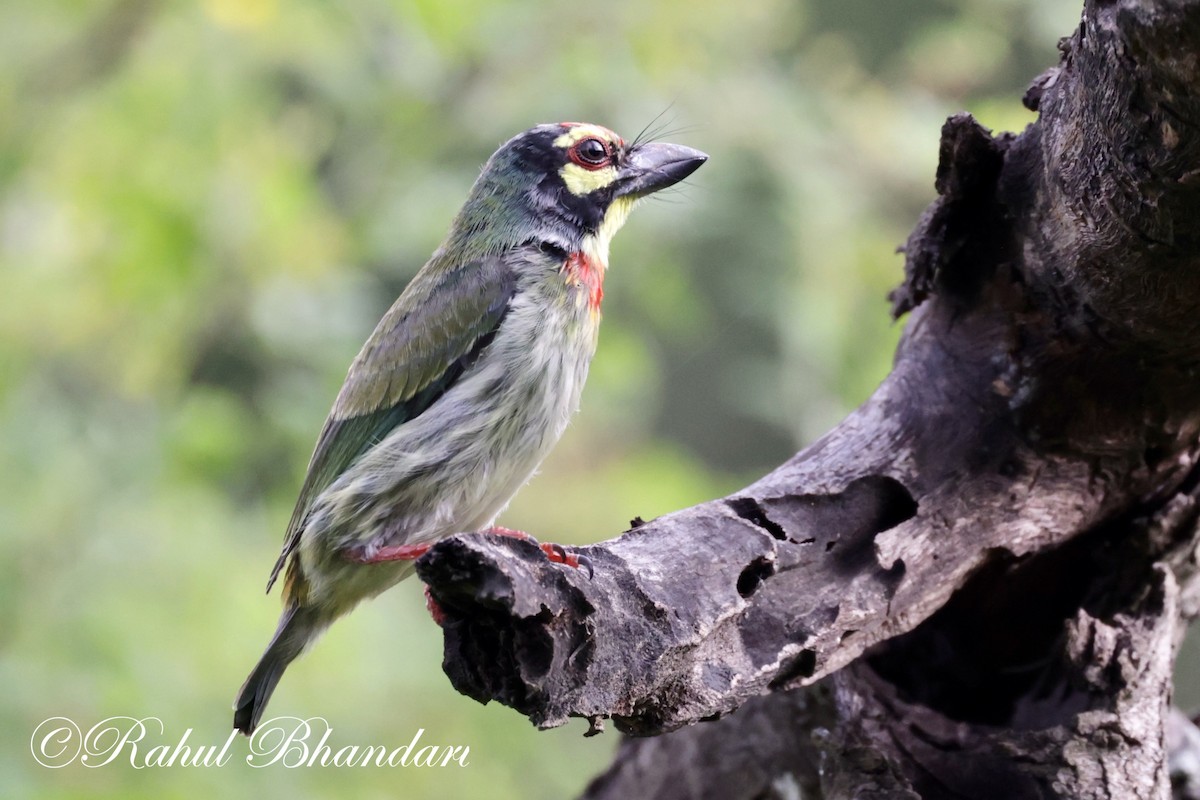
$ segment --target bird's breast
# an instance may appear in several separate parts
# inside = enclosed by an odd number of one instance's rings
[[[305,531],[302,562],[314,595],[336,604],[347,591],[356,598],[380,592],[405,575],[405,567],[364,570],[348,563],[339,553],[348,546],[412,544],[434,541],[457,532],[478,530],[490,525],[560,437],[577,408],[597,341],[599,317],[590,307],[599,301],[599,275],[583,259],[564,283],[565,265],[548,263],[517,292],[493,339],[457,381],[422,414],[401,424],[351,466],[319,499]]]

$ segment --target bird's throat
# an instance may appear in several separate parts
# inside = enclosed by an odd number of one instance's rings
[[[623,196],[613,200],[608,207],[600,224],[595,232],[584,236],[582,250],[603,269],[607,268],[609,257],[609,250],[611,242],[617,231],[623,226],[636,202],[634,198]]]
[[[565,271],[569,282],[584,289],[583,295],[586,299],[588,307],[593,313],[598,313],[603,296],[603,279],[608,265],[609,249],[612,238],[625,222],[636,201],[629,197],[619,197],[610,204],[601,223],[595,232],[584,236],[579,250],[569,256],[565,266]]]

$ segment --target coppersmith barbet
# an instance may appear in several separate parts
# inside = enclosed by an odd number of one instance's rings
[[[697,150],[659,142],[627,142],[597,124],[541,124],[509,140],[488,160],[442,244],[386,313],[354,361],[317,442],[267,590],[285,568],[284,608],[276,633],[235,700],[234,728],[251,735],[285,668],[334,620],[412,573],[412,560],[449,534],[487,530],[559,438],[576,408],[596,345],[609,243],[639,198],[683,180],[708,158]],[[543,550],[563,561],[562,548],[546,545]]]

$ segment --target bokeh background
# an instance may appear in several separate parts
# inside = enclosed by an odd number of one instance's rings
[[[901,327],[890,322],[884,295],[902,274],[897,248],[932,195],[939,127],[947,115],[966,108],[994,130],[1019,130],[1033,119],[1018,101],[1030,79],[1057,60],[1056,41],[1078,22],[1078,4],[1037,0],[614,0],[580,3],[419,0],[200,0],[3,0],[0,34],[0,797],[377,797],[557,798],[574,794],[609,760],[617,735],[582,739],[583,723],[540,734],[515,712],[457,696],[441,673],[441,634],[426,616],[419,582],[411,580],[339,623],[284,679],[270,713],[327,716],[337,744],[404,744],[421,727],[427,743],[470,745],[469,769],[250,769],[241,739],[223,769],[41,768],[31,758],[28,738],[39,721],[61,714],[86,726],[113,715],[160,716],[173,742],[189,727],[193,744],[225,740],[233,695],[273,630],[279,600],[261,594],[314,440],[350,360],[385,308],[436,246],[482,163],[501,141],[536,122],[582,118],[633,135],[656,117],[673,139],[708,151],[713,159],[686,185],[641,207],[614,244],[600,347],[577,422],[501,522],[555,541],[584,543],[617,535],[636,514],[648,518],[740,488],[810,441],[865,398],[886,372]],[[1200,700],[1191,654],[1183,662],[1178,698],[1186,706]]]

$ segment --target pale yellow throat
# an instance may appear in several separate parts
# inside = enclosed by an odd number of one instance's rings
[[[582,247],[583,251],[588,258],[599,265],[600,269],[606,269],[608,265],[610,244],[617,231],[623,226],[637,200],[629,197],[621,197],[614,200],[610,205],[597,231],[584,237]]]

